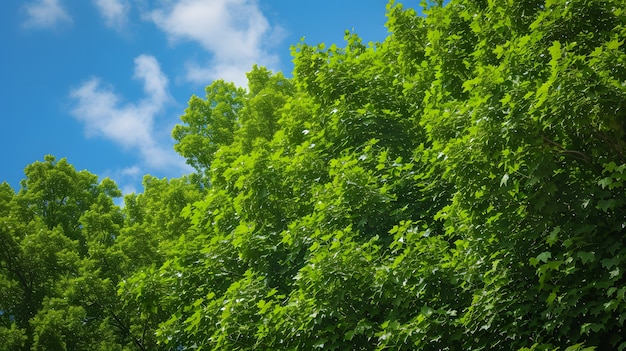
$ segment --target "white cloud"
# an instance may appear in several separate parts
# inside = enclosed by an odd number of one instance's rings
[[[270,67],[278,65],[278,57],[266,50],[276,44],[278,28],[272,28],[254,0],[172,0],[161,2],[163,6],[148,13],[147,18],[152,21],[167,34],[170,41],[174,42],[187,40],[199,43],[213,57],[205,63],[192,62],[187,65],[187,80],[206,83],[211,80],[218,79],[225,79],[233,81],[239,85],[245,85],[246,80],[245,73],[251,70],[253,63]]]
[[[135,59],[135,71],[134,78],[143,81],[143,89],[146,97],[135,103],[122,103],[121,99],[109,88],[104,87],[98,78],[92,78],[77,89],[71,91],[70,96],[75,102],[75,106],[71,112],[74,117],[84,123],[87,136],[99,136],[109,139],[125,148],[138,151],[144,163],[149,167],[160,169],[170,169],[174,167],[185,172],[189,169],[181,158],[170,148],[164,148],[155,135],[154,123],[156,115],[164,110],[165,104],[171,100],[168,90],[168,80],[161,70],[157,61],[153,56],[141,55]],[[131,168],[125,172],[129,175],[135,170]]]
[[[126,24],[128,20],[128,16],[130,9],[130,5],[127,0],[94,0],[94,5],[97,7],[105,21],[106,26],[119,30],[123,29]]]
[[[136,165],[134,166],[125,168],[120,171],[120,174],[123,176],[129,176],[133,177],[137,176],[141,173],[141,169],[137,166]]]
[[[122,186],[120,190],[121,190],[123,195],[135,194],[139,193],[134,185],[126,185]]]
[[[134,193],[138,193],[137,189],[141,187],[144,170],[138,165],[134,165],[129,167],[113,170],[109,169],[100,172],[101,176],[109,178],[114,180],[122,192],[123,196]],[[123,200],[119,197],[116,202],[117,205],[123,205]]]
[[[247,78],[245,73],[251,70],[252,66],[255,62],[240,64],[219,63],[214,61],[206,66],[202,66],[195,62],[190,62],[185,65],[186,69],[186,75],[185,77],[188,81],[199,84],[205,84],[216,79],[222,79],[228,82],[232,82],[241,87],[245,87],[247,84]]]
[[[60,3],[60,0],[37,0],[24,6],[27,17],[23,25],[28,28],[42,28],[53,27],[59,23],[66,22],[72,22],[72,19],[64,9]]]

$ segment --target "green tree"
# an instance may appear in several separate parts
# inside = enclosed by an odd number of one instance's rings
[[[268,93],[254,96],[268,78],[253,68],[249,95],[244,98],[240,125],[232,144],[219,147],[210,172],[213,185],[206,198],[185,211],[201,234],[213,243],[203,248],[210,257],[228,252],[224,262],[239,262],[239,270],[228,269],[229,288],[202,283],[202,293],[186,297],[188,307],[171,319],[161,338],[174,330],[186,346],[199,342],[209,349],[271,347],[302,349],[407,349],[582,348],[586,345],[607,348],[623,347],[622,261],[621,206],[623,143],[621,68],[609,68],[608,62],[623,62],[623,9],[618,3],[587,1],[534,1],[512,2],[457,1],[425,7],[426,18],[391,2],[388,9],[390,35],[383,43],[364,45],[355,34],[346,34],[346,47],[300,44],[294,48],[295,70],[288,94],[279,95],[279,87],[267,84]],[[184,263],[176,267],[184,275]]]
[[[93,344],[106,342],[107,336],[99,338],[95,332],[100,326],[90,322],[95,318],[85,308],[87,302],[71,299],[78,283],[83,277],[85,264],[90,258],[90,250],[94,254],[111,243],[123,219],[118,207],[113,205],[112,197],[121,195],[115,184],[108,178],[99,183],[96,176],[86,171],[77,172],[64,158],[58,161],[52,156],[46,156],[44,162],[36,162],[26,167],[21,189],[16,195],[6,183],[1,185],[0,242],[0,279],[2,286],[2,301],[0,307],[3,332],[14,345],[8,344],[10,349],[53,349],[57,348],[80,349],[90,349]]]
[[[186,159],[187,163],[194,167],[201,174],[208,170],[212,162],[215,153],[220,146],[232,143],[235,130],[239,127],[238,122],[240,111],[243,107],[243,100],[246,95],[245,89],[235,87],[234,83],[228,83],[218,79],[206,88],[206,100],[193,95],[190,100],[184,115],[180,118],[186,125],[176,125],[172,132],[172,136],[178,142],[173,148]]]
[[[392,1],[387,6],[389,36],[381,43],[364,44],[355,33],[346,33],[345,47],[299,44],[295,46],[293,79],[255,65],[249,74],[247,91],[220,80],[208,86],[206,100],[194,96],[173,133],[177,150],[199,173],[175,179],[144,178],[144,193],[126,196],[123,210],[114,205],[112,198],[120,195],[115,184],[50,157],[27,167],[27,176],[17,194],[5,183],[0,185],[0,336],[8,340],[4,349],[199,350],[285,349],[290,350],[583,350],[626,349],[624,326],[626,315],[624,223],[626,167],[623,102],[626,98],[626,9],[618,0],[540,0],[506,1],[460,0],[424,4],[423,16]]]

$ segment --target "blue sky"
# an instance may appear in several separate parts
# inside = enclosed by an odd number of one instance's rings
[[[60,158],[64,157],[79,170],[86,169],[100,176],[113,178],[125,193],[141,192],[141,178],[146,174],[162,177],[178,177],[191,171],[174,151],[170,134],[192,94],[204,97],[204,87],[216,79],[226,79],[245,87],[245,74],[255,63],[290,76],[293,67],[289,48],[303,37],[308,44],[325,43],[343,45],[344,30],[354,30],[366,42],[383,40],[387,36],[385,10],[386,0],[297,1],[285,0],[4,0],[0,2],[0,114],[2,122],[0,182],[6,180],[17,192],[25,166],[50,154]],[[418,7],[419,0],[402,2],[408,7]]]

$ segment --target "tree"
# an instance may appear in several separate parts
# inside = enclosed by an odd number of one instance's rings
[[[172,136],[178,142],[173,148],[187,159],[187,163],[194,167],[198,172],[203,173],[210,167],[215,153],[220,146],[232,143],[235,131],[238,127],[239,113],[243,106],[243,100],[246,94],[244,90],[222,80],[217,80],[206,88],[206,99],[204,100],[194,95],[190,100],[184,114],[181,118],[185,125],[176,125],[172,132]]]
[[[107,178],[98,184],[98,177],[86,171],[77,172],[64,158],[58,161],[52,156],[47,155],[44,162],[36,162],[26,167],[25,172],[26,177],[21,183],[22,187],[16,195],[6,183],[1,185],[0,242],[0,281],[2,285],[2,303],[0,307],[3,332],[12,343],[5,346],[14,349],[45,349],[56,348],[89,349],[91,344],[104,341],[107,337],[98,338],[93,328],[92,317],[84,308],[83,301],[75,301],[72,294],[84,274],[83,266],[91,254],[110,244],[121,221],[119,210],[112,202],[112,197],[121,195],[115,184]]]
[[[205,253],[219,262],[219,252],[233,262],[233,247],[238,253],[240,271],[227,270],[231,286],[202,284],[202,293],[185,298],[195,306],[170,319],[179,339],[190,345],[198,341],[210,349],[282,348],[421,349],[563,348],[580,349],[589,346],[623,349],[622,248],[620,221],[624,132],[621,121],[622,71],[608,66],[609,59],[621,63],[624,16],[618,4],[609,2],[504,2],[459,1],[427,6],[425,19],[391,2],[388,8],[390,36],[382,44],[363,45],[356,35],[348,33],[346,48],[300,45],[295,47],[294,91],[272,105],[255,105],[253,86],[241,112],[241,124],[233,143],[217,150],[211,171],[212,187],[206,199],[189,208],[188,214],[199,232],[221,244],[205,246]],[[247,119],[253,105],[258,111],[254,125]],[[164,339],[173,329],[162,330]]]
[[[561,350],[626,349],[626,309],[624,220],[626,168],[623,102],[626,98],[625,7],[618,1],[505,1],[459,0],[424,4],[424,17],[391,1],[387,9],[389,36],[384,42],[364,45],[355,33],[346,33],[346,47],[298,44],[293,49],[295,67],[293,79],[255,65],[248,75],[248,90],[218,80],[207,88],[207,99],[193,98],[173,133],[177,149],[199,173],[175,179],[144,178],[144,193],[126,196],[123,210],[111,201],[120,192],[114,184],[50,158],[27,167],[27,177],[17,195],[6,183],[0,186],[0,332],[12,349],[184,350],[317,349],[344,350]]]

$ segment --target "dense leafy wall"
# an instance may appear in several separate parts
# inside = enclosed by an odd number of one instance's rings
[[[173,134],[177,150],[198,173],[172,181],[146,177],[144,194],[126,196],[123,210],[110,199],[121,194],[115,185],[50,157],[27,167],[22,189],[16,194],[6,183],[0,187],[0,336],[7,341],[0,349],[202,350],[384,350],[541,350],[626,349],[626,306],[625,187],[626,9],[620,0],[522,1],[461,0],[425,8],[425,18],[392,2],[388,5],[389,36],[383,43],[363,44],[357,35],[347,32],[345,47],[299,44],[293,47],[294,65],[293,79],[253,66],[247,91],[220,80],[208,86],[206,98],[193,97]]]

